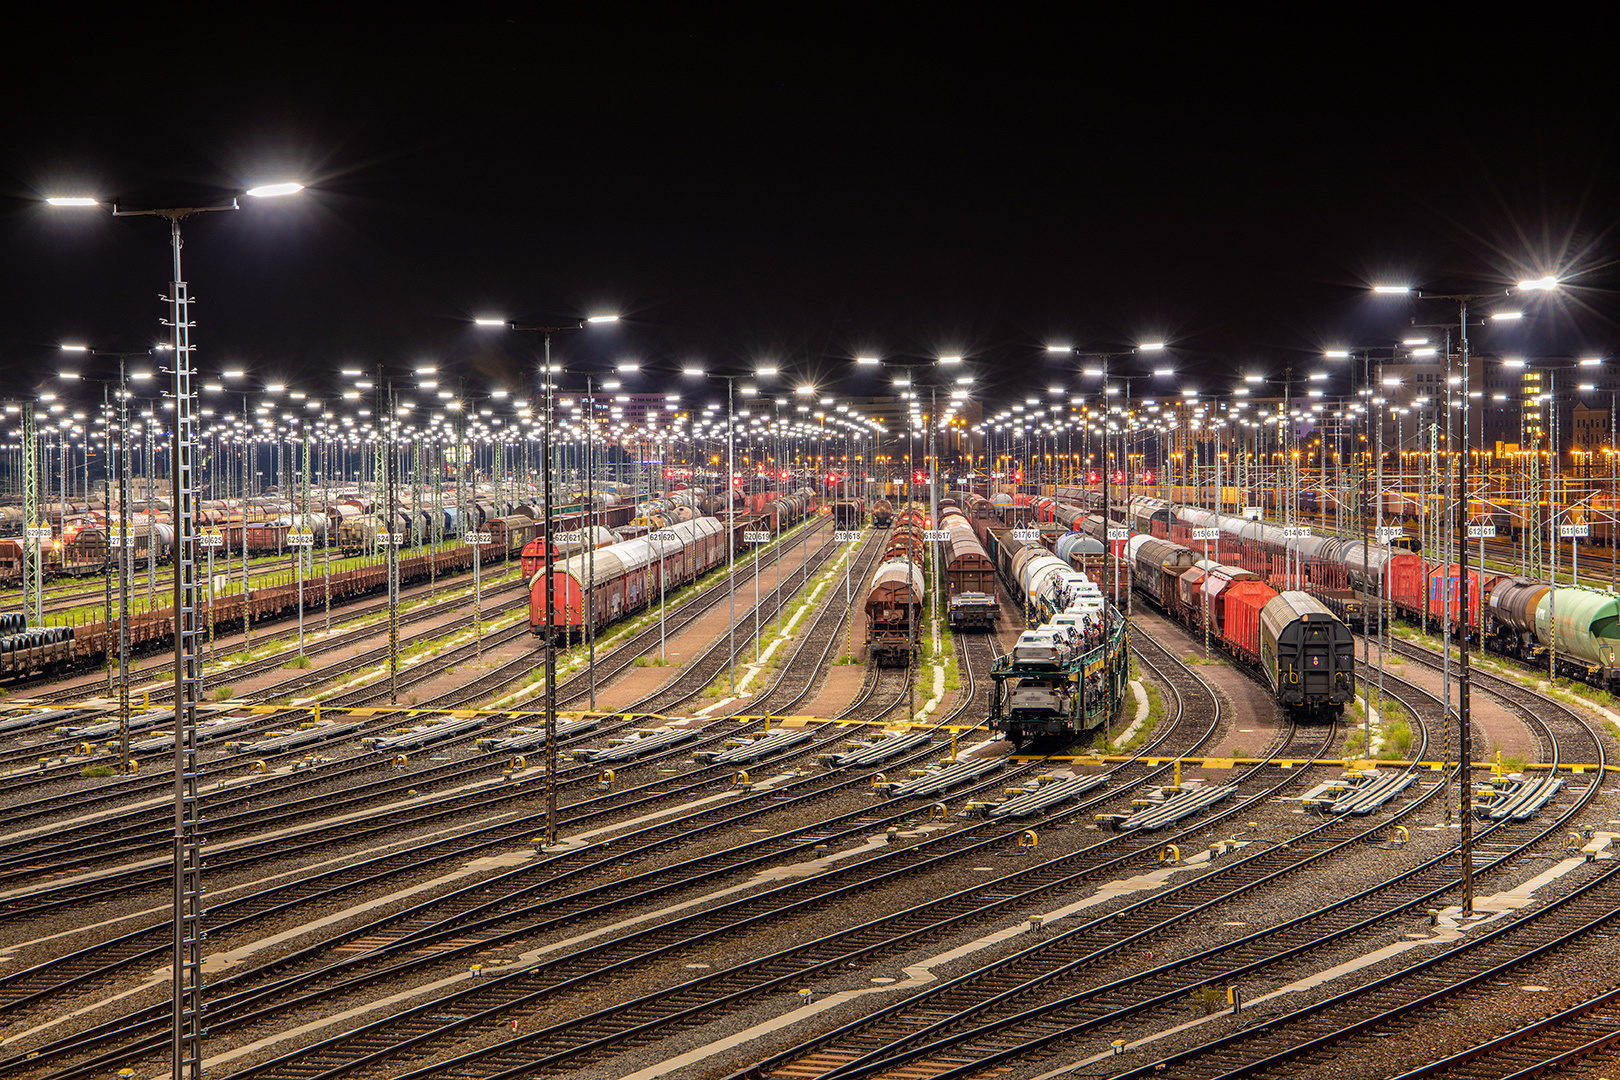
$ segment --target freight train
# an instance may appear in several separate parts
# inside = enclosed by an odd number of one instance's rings
[[[762,511],[734,514],[726,519],[704,516],[663,526],[657,532],[673,537],[666,541],[643,536],[580,551],[553,565],[550,590],[546,580],[543,546],[526,555],[524,568],[533,567],[530,580],[530,632],[541,637],[547,633],[548,590],[556,600],[551,632],[565,640],[584,634],[589,627],[594,632],[639,609],[656,603],[661,593],[688,583],[726,561],[729,550],[744,551],[746,532],[765,531],[777,533],[815,512],[814,496],[796,495],[761,500]]]
[[[1614,692],[1620,691],[1620,595],[1586,586],[1551,586],[1547,581],[1470,566],[1465,577],[1459,564],[1427,560],[1408,547],[1365,544],[1360,540],[1317,536],[1288,539],[1276,525],[1190,507],[1177,507],[1173,526],[1178,530],[1212,526],[1220,529],[1220,557],[1275,583],[1284,582],[1310,593],[1353,625],[1372,617],[1381,602],[1393,616],[1433,628],[1445,625],[1494,652],[1543,668],[1556,645],[1556,673]],[[1462,626],[1465,600],[1467,626]]]
[[[944,565],[943,575],[946,587],[948,622],[953,630],[974,629],[993,630],[1000,617],[995,566],[975,532],[972,523],[959,508],[941,505],[939,527],[950,536],[938,556]]]
[[[866,646],[870,662],[879,667],[908,667],[916,661],[916,644],[921,632],[920,620],[925,600],[923,565],[920,558],[886,557],[877,567],[866,589],[863,605],[867,618]]]
[[[1191,547],[1137,533],[1126,544],[1137,588],[1168,614],[1198,632],[1203,632],[1243,663],[1258,670],[1284,713],[1297,722],[1335,719],[1355,697],[1353,634],[1340,618],[1307,592],[1286,589],[1280,593],[1253,571],[1201,558]]]
[[[94,620],[71,627],[29,628],[28,635],[48,634],[46,652],[26,651],[0,674],[0,678],[20,678],[33,672],[78,669],[104,664],[108,651],[117,649],[117,623]],[[227,634],[240,630],[245,619],[255,623],[297,611],[301,590],[286,571],[276,573],[275,584],[266,584],[263,577],[255,578],[252,591],[246,598],[239,591],[205,598],[197,609],[201,629]],[[387,589],[387,565],[380,560],[357,567],[306,577],[301,594],[306,612],[326,604],[329,589],[333,603]],[[445,577],[471,568],[476,549],[464,544],[418,554],[401,554],[397,564],[400,584]],[[140,655],[172,644],[173,609],[162,607],[129,617],[129,638],[132,653]],[[484,565],[507,559],[508,552],[492,544],[476,550]],[[35,649],[40,639],[31,637],[27,649]],[[7,618],[20,621],[22,616],[12,612]]]

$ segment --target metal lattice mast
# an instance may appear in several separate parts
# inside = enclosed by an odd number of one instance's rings
[[[386,421],[379,408],[373,411],[378,417],[378,430],[372,456],[372,484],[374,492],[373,508],[376,536],[374,543],[374,553],[379,546],[383,548],[384,560],[387,565],[386,543],[394,524],[389,518],[383,481],[385,469],[385,434],[382,428]]]
[[[33,609],[32,618],[35,626],[42,626],[42,560],[39,534],[36,530],[46,524],[41,520],[38,487],[38,453],[35,408],[31,402],[23,411],[23,462],[24,488],[25,560],[23,577],[24,591],[24,618],[28,618],[30,605]]]
[[[412,439],[411,513],[412,544],[420,555],[424,536],[421,521],[422,502],[421,475],[423,466],[422,457],[422,445],[420,439]]]
[[[175,800],[172,1074],[175,1080],[202,1078],[203,991],[200,787],[202,780],[197,761],[196,717],[202,690],[199,645],[198,585],[195,572],[196,494],[194,487],[194,401],[190,387],[191,363],[189,294],[181,274],[179,218],[171,218],[175,273],[170,296],[174,362],[174,418],[170,461],[173,537],[175,680],[174,796]]]
[[[1527,573],[1539,577],[1543,572],[1542,534],[1542,517],[1541,510],[1543,494],[1541,468],[1540,470],[1541,441],[1538,423],[1531,448],[1529,476],[1529,504],[1527,510],[1526,533],[1528,550]]]

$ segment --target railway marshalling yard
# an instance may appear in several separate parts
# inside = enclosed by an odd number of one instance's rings
[[[1131,628],[1137,688],[1106,734],[1016,752],[983,726],[991,665],[1017,638],[1019,602],[1004,593],[999,631],[955,634],[929,620],[912,670],[864,664],[860,588],[883,552],[880,530],[835,545],[830,521],[813,519],[725,581],[727,570],[607,629],[559,653],[555,844],[548,841],[544,692],[526,585],[514,571],[484,573],[480,635],[472,623],[469,574],[404,590],[398,679],[387,671],[387,625],[374,597],[307,617],[305,658],[287,621],[214,642],[203,709],[206,837],[206,1069],[211,1077],[714,1077],[1403,1076],[1413,1072],[1502,1078],[1585,1047],[1562,1075],[1610,1076],[1605,1037],[1620,1031],[1610,936],[1620,905],[1615,720],[1587,695],[1546,695],[1533,672],[1490,658],[1473,684],[1474,786],[1561,778],[1549,802],[1524,818],[1473,822],[1471,913],[1462,910],[1460,839],[1435,643],[1400,629],[1386,655],[1370,754],[1350,724],[1290,726],[1261,684],[1136,597]],[[168,1075],[174,782],[165,762],[173,663],[155,654],[136,660],[130,745],[139,770],[121,775],[116,737],[88,733],[117,713],[104,670],[10,687],[0,721],[0,1071],[21,1079]],[[1399,791],[1367,813],[1335,812],[1342,776],[1373,771]],[[1156,829],[1111,821],[1173,802],[1172,787],[1205,803]]]

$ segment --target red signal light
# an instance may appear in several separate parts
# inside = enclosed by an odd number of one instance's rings
[[[1099,482],[1100,478],[1098,472],[1092,470],[1088,475],[1088,483],[1095,484]]]

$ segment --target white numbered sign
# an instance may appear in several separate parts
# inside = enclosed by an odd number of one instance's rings
[[[558,532],[556,535],[556,543],[577,543],[581,542],[582,534],[580,530]]]
[[[128,548],[133,548],[136,542],[135,533],[120,533],[114,532],[109,534],[108,542],[110,546],[120,546]]]
[[[24,534],[26,539],[32,541],[46,541],[51,539],[53,535],[52,529],[47,526],[41,527],[35,526],[25,527]]]
[[[196,543],[199,547],[206,548],[218,548],[223,546],[223,536],[219,534],[201,534],[196,537]],[[133,537],[127,538],[132,541]]]
[[[1213,540],[1219,538],[1221,530],[1217,527],[1194,527],[1191,531],[1193,540]]]
[[[770,542],[772,534],[768,531],[759,531],[749,530],[744,532],[743,537],[745,543],[758,544],[762,544]]]
[[[1585,524],[1567,524],[1560,526],[1560,535],[1564,538],[1585,538],[1589,536],[1589,525]]]
[[[860,535],[858,531],[836,530],[833,535],[833,539],[835,543],[849,543],[858,542]]]
[[[305,547],[312,546],[314,541],[313,534],[308,532],[289,532],[287,535],[287,542],[289,546],[296,546]]]
[[[470,545],[486,545],[491,543],[491,534],[487,532],[475,532],[467,534],[467,539]]]
[[[1387,544],[1393,540],[1404,536],[1404,529],[1401,527],[1387,526],[1377,528],[1377,541],[1382,544]]]
[[[379,533],[376,537],[376,542],[378,546],[398,546],[404,543],[404,537],[402,533]]]
[[[1493,525],[1468,525],[1467,530],[1468,539],[1476,539],[1495,538],[1496,534],[1496,527]]]
[[[678,535],[666,530],[661,530],[649,534],[648,539],[661,544],[677,544],[681,543],[681,539]]]
[[[1109,527],[1108,532],[1108,539],[1111,541],[1123,541],[1130,539],[1130,532],[1128,528],[1124,527]]]
[[[1285,527],[1283,531],[1285,539],[1301,539],[1308,538],[1312,535],[1310,527],[1299,526],[1301,527]]]
[[[1012,539],[1016,542],[1035,542],[1039,540],[1040,532],[1036,529],[1014,529],[1011,533]]]
[[[948,530],[938,529],[930,529],[923,532],[923,537],[925,541],[936,542],[947,542],[950,538],[950,534]]]

